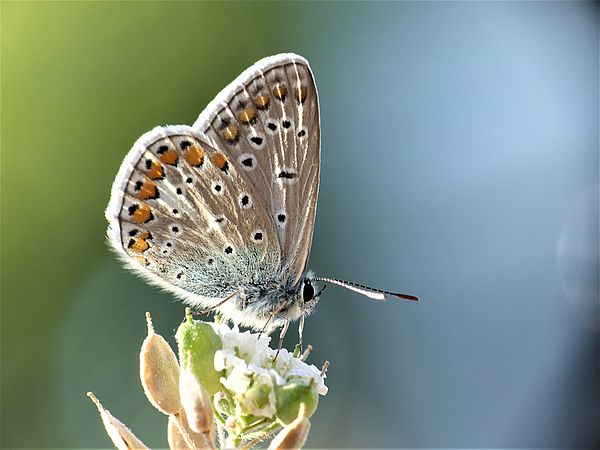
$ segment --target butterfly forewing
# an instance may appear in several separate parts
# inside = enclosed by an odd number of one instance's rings
[[[184,296],[204,307],[213,305],[215,301],[232,292],[240,285],[266,276],[281,264],[277,231],[254,187],[225,152],[207,137],[187,126],[159,127],[141,137],[126,157],[115,182],[107,214],[109,222],[109,238],[112,244],[132,267],[146,275],[158,275],[149,279]]]
[[[296,55],[285,54],[263,59],[248,69],[220,93],[199,117],[193,127],[209,136],[227,156],[254,188],[255,196],[260,198],[268,218],[277,232],[279,243],[281,263],[280,271],[297,283],[304,271],[310,251],[318,192],[320,157],[320,127],[318,97],[312,73],[306,60]]]

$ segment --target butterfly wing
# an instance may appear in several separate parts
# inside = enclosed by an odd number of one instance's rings
[[[240,285],[267,278],[281,265],[278,233],[247,173],[208,137],[188,126],[156,127],[141,137],[126,156],[115,180],[106,214],[109,223],[108,236],[111,244],[131,268],[143,275],[151,282],[178,294],[194,306],[210,307],[237,290]],[[232,304],[227,315],[234,320],[237,310]]]
[[[312,72],[308,63],[304,58],[294,54],[281,54],[262,59],[246,70],[220,93],[199,116],[193,128],[209,136],[230,160],[236,162],[242,167],[251,167],[250,179],[272,225],[276,230],[279,243],[282,278],[288,278],[291,283],[297,283],[305,270],[311,247],[318,192],[320,164],[320,125],[318,95]]]

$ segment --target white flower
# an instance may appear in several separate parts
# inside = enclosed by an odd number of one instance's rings
[[[320,395],[327,395],[328,389],[324,382],[325,375],[321,377],[321,372],[316,366],[307,364],[293,357],[291,367],[287,374],[288,379],[293,378],[291,377],[307,380],[311,379],[316,383],[317,391]]]
[[[302,381],[312,384],[319,395],[326,395],[327,389],[320,371],[317,367],[305,363],[285,349],[281,349],[278,354],[276,350],[269,348],[270,337],[247,331],[242,332],[236,327],[231,328],[224,324],[210,324],[222,340],[223,349],[216,352],[214,358],[214,366],[217,371],[224,371],[225,376],[221,377],[221,383],[233,396],[236,400],[238,413],[251,414],[255,416],[273,418],[276,413],[276,406],[275,385],[281,386],[291,381]],[[276,354],[278,359],[273,365]]]

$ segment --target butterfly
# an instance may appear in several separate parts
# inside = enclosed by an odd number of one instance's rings
[[[320,120],[318,94],[312,71],[307,60],[297,54],[285,53],[261,59],[246,70],[215,97],[192,125],[157,127],[141,136],[124,158],[113,185],[106,215],[109,225],[107,233],[110,244],[125,263],[152,284],[172,292],[196,309],[216,312],[235,323],[259,330],[269,325],[287,330],[289,322],[300,319],[300,334],[306,316],[312,312],[322,293],[317,287],[318,281],[340,285],[374,299],[385,300],[388,296],[417,301],[417,297],[385,291],[329,277],[319,277],[307,269],[315,221],[320,173]]]

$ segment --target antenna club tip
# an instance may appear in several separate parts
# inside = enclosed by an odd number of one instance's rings
[[[400,294],[394,293],[396,294],[391,294],[397,298],[411,301],[418,302],[421,300],[417,297],[412,295],[406,294]]]
[[[334,284],[359,293],[375,300],[387,300],[389,295],[390,296],[410,301],[419,302],[419,298],[412,295],[392,292],[370,287],[356,283],[334,278],[324,277],[320,277],[316,276],[315,280]]]

